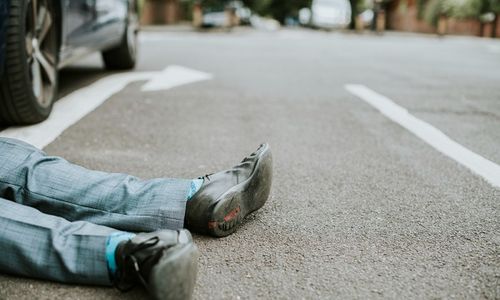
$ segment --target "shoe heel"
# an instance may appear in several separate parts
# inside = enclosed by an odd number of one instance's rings
[[[208,230],[210,235],[217,237],[225,237],[235,232],[246,216],[252,212],[257,210],[263,206],[269,197],[272,181],[272,156],[270,152],[266,152],[259,161],[252,179],[235,187],[242,192],[230,191],[221,197],[214,209],[212,213],[212,218],[208,224]]]
[[[224,196],[225,199],[221,200],[214,209],[212,214],[213,220],[209,222],[208,227],[209,233],[213,236],[220,237],[224,237],[229,235],[233,233],[241,222],[244,216],[245,208],[241,199],[241,195],[237,193],[231,193]]]
[[[196,281],[197,271],[197,264],[199,252],[196,246],[192,243],[180,244],[166,251],[151,272],[149,283],[149,290],[155,300],[162,300],[169,299],[176,300],[191,299]]]

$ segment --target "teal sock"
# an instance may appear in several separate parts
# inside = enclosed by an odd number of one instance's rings
[[[117,266],[115,256],[115,252],[118,245],[123,241],[128,241],[136,235],[128,232],[116,232],[109,235],[106,244],[106,260],[109,274],[112,279],[117,271]]]
[[[202,185],[204,180],[202,179],[193,179],[191,182],[190,188],[187,199],[190,200],[196,193],[200,188]]]

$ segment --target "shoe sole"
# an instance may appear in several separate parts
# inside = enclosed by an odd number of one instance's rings
[[[194,243],[191,242],[186,244],[180,244],[171,248],[166,251],[151,272],[149,283],[149,291],[154,299],[159,300],[170,299],[174,300],[191,299],[196,281],[197,271],[197,261],[200,253]]]
[[[208,230],[211,235],[217,237],[224,237],[234,233],[247,215],[257,210],[263,206],[267,200],[269,195],[272,181],[272,156],[268,146],[257,162],[252,176],[245,181],[233,187],[216,200],[217,203],[211,215],[211,219],[208,224]]]

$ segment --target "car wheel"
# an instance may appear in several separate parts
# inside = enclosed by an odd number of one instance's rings
[[[6,57],[3,76],[0,82],[0,123],[12,125],[31,124],[45,120],[49,115],[56,97],[58,84],[57,63],[57,41],[55,12],[52,0],[10,0],[10,13],[7,27],[6,44]]]
[[[120,44],[114,48],[102,52],[103,61],[107,69],[120,70],[131,69],[135,67],[137,54],[137,46],[138,44],[137,37],[139,29],[139,20],[137,6],[135,1],[131,1],[125,30]]]

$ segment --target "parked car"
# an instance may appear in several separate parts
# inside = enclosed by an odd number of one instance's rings
[[[243,1],[234,1],[220,0],[214,1],[207,0],[201,1],[202,15],[203,13],[202,22],[202,27],[222,27],[230,25],[237,25],[230,23],[234,22],[247,25],[250,24],[251,11],[248,7],[244,6]],[[236,20],[229,20],[230,16],[228,13],[229,12],[233,13]]]
[[[201,6],[202,16],[202,27],[219,27],[226,26],[228,23],[227,16],[225,11],[226,7],[228,1],[208,0],[203,0],[199,2]]]
[[[351,6],[349,0],[313,0],[312,3],[311,8],[304,8],[299,11],[299,21],[302,25],[311,27],[328,29],[345,28],[351,23]]]
[[[135,66],[137,49],[137,34],[139,29],[137,0],[0,0],[0,124],[32,124],[45,120],[49,115],[57,95],[58,81],[58,70],[89,53],[100,51],[105,65],[109,69],[130,69]]]

